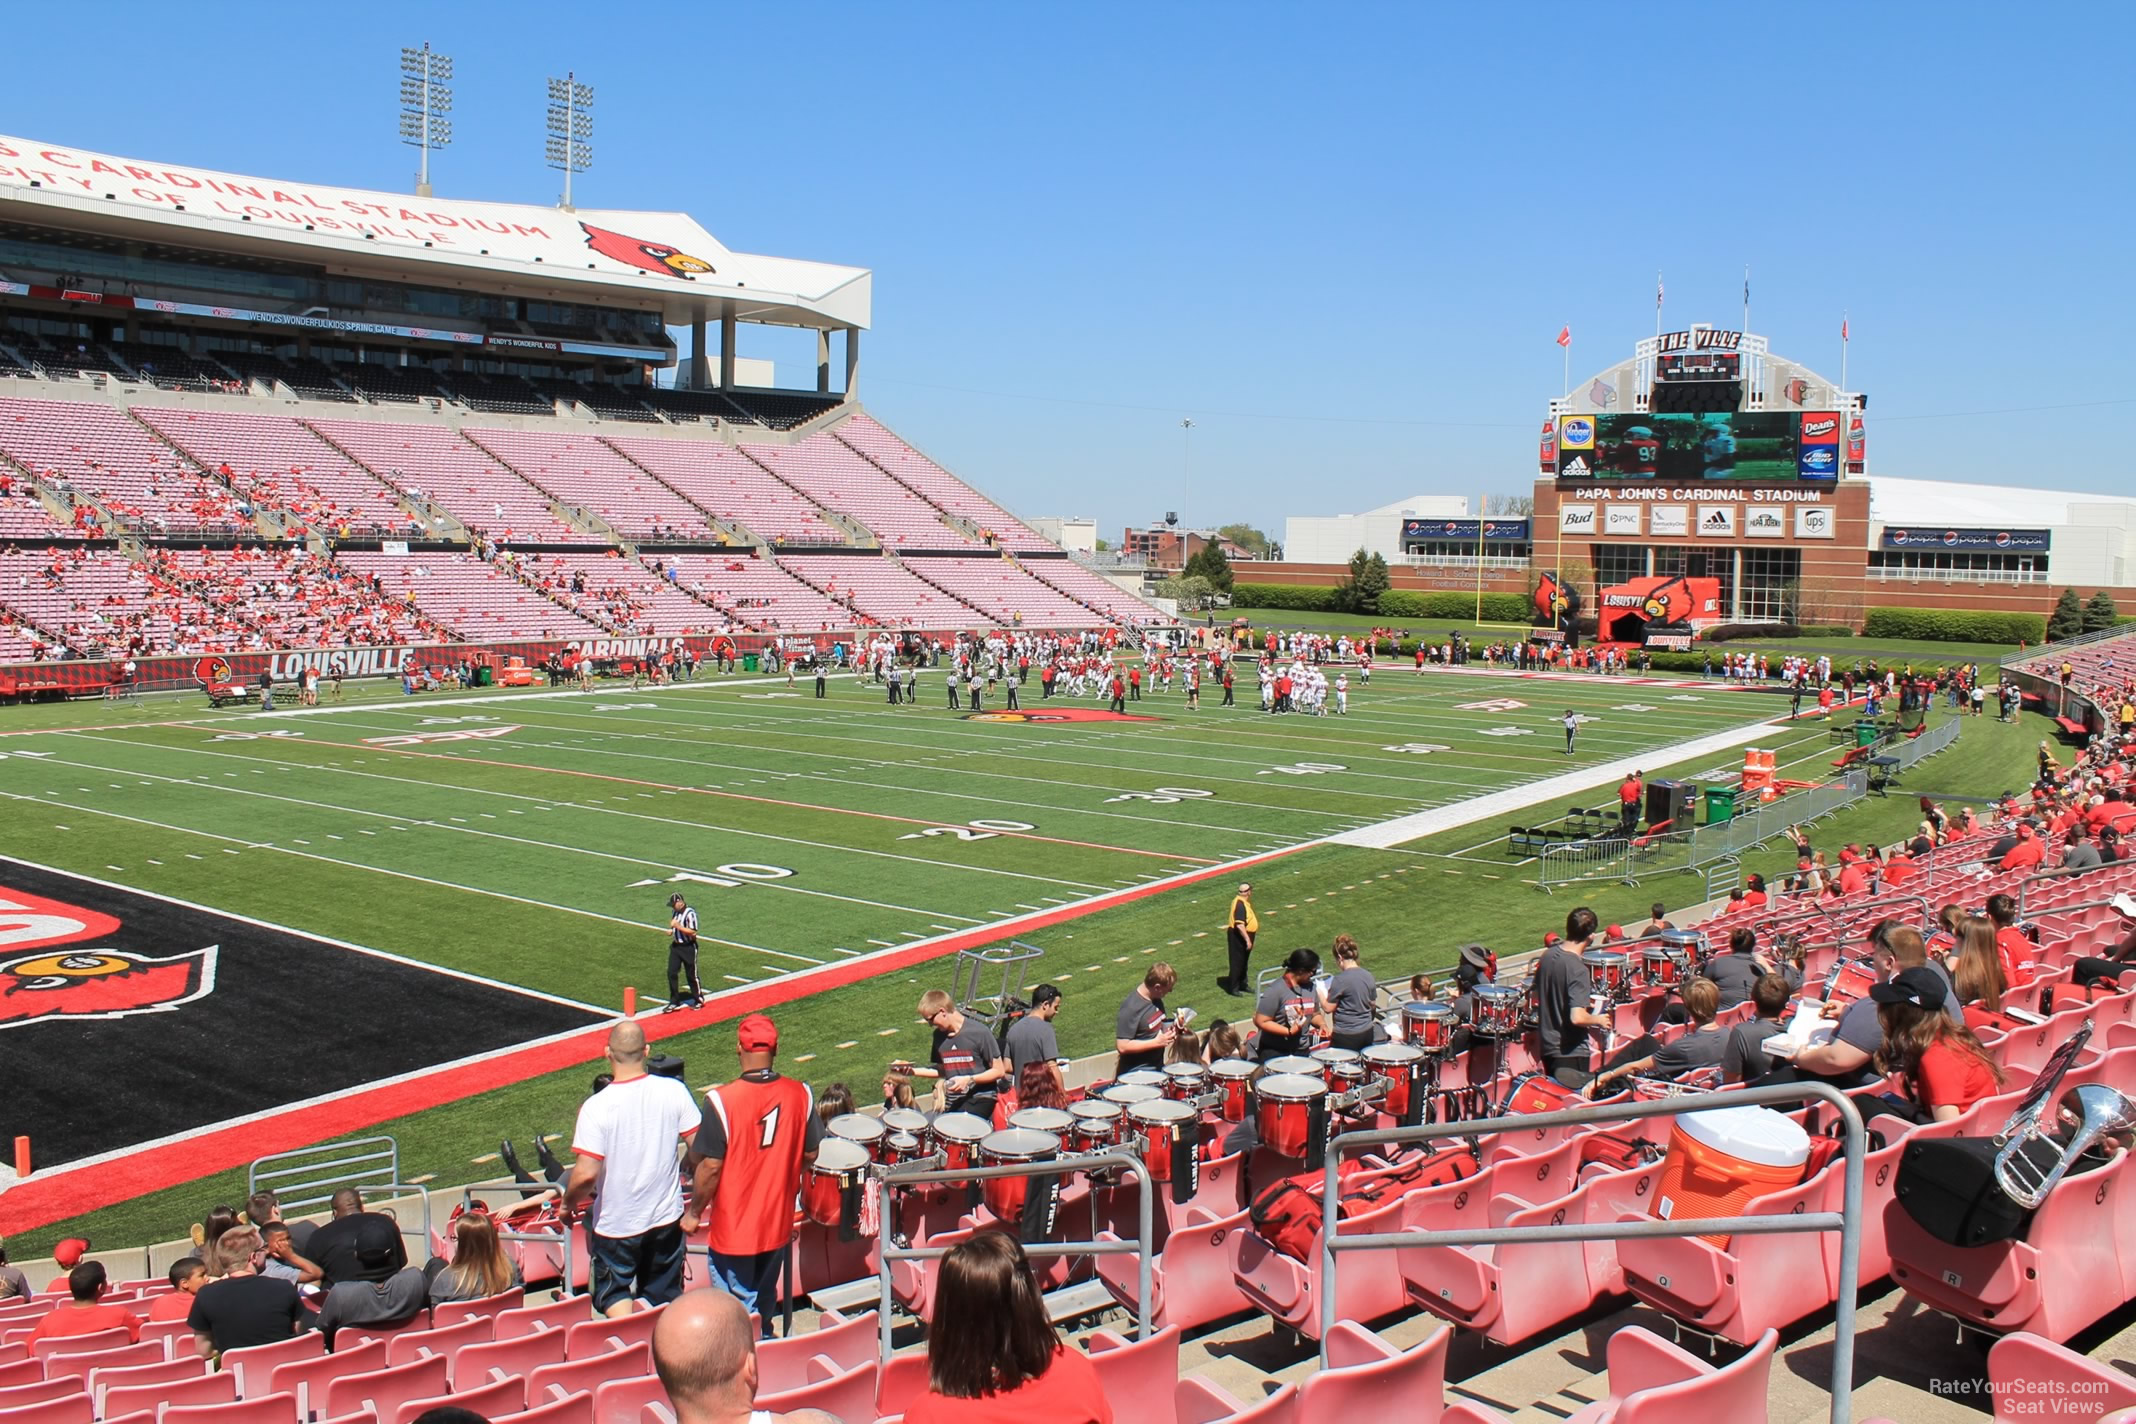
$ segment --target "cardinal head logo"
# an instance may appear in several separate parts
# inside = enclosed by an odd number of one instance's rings
[[[693,281],[696,274],[713,274],[713,266],[700,258],[686,254],[667,244],[647,241],[581,222],[590,249],[612,259],[648,272]]]

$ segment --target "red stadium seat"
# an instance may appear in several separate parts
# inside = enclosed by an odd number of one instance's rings
[[[1837,1288],[1837,1235],[1833,1233],[1738,1234],[1724,1247],[1697,1237],[1627,1237],[1616,1244],[1627,1287],[1637,1299],[1696,1329],[1747,1347],[1770,1330],[1785,1326],[1833,1303]],[[1842,1163],[1836,1159],[1810,1181],[1753,1198],[1739,1210],[1743,1216],[1777,1216],[1839,1209]]]
[[[642,1376],[653,1371],[649,1343],[636,1342],[607,1353],[540,1365],[526,1373],[528,1402],[548,1400],[560,1394],[589,1393],[607,1380]],[[768,1386],[763,1383],[760,1364],[759,1393],[768,1392]],[[477,1379],[466,1379],[463,1388],[482,1383]]]
[[[5,1407],[8,1424],[91,1424],[94,1417],[92,1403],[88,1395],[78,1391],[50,1397],[37,1402],[29,1402]]]
[[[276,1364],[250,1366],[247,1380],[260,1382],[255,1394],[294,1393],[306,1418],[323,1413],[327,1384],[348,1375],[373,1373],[388,1367],[388,1341],[348,1342],[332,1354],[317,1354]]]
[[[56,1356],[75,1355],[103,1352],[132,1346],[133,1342],[125,1328],[114,1328],[77,1335],[47,1338],[28,1342],[32,1358],[48,1362]],[[105,1361],[110,1364],[123,1363],[119,1361]],[[130,1363],[145,1363],[149,1361],[139,1360]]]
[[[63,1375],[54,1378],[37,1380],[0,1389],[0,1411],[8,1411],[44,1402],[79,1396],[85,1400],[89,1399],[85,1377],[80,1375]]]
[[[449,1368],[443,1357],[432,1357],[408,1365],[343,1376],[326,1383],[324,1415],[337,1416],[366,1407],[376,1413],[384,1424],[394,1418],[401,1404],[410,1399],[425,1399],[443,1394],[449,1386]]]
[[[86,1372],[87,1388],[98,1401],[100,1413],[106,1412],[103,1397],[104,1391],[188,1380],[209,1373],[209,1362],[188,1349],[182,1357],[143,1365],[94,1368]]]
[[[237,1398],[235,1377],[227,1374],[200,1374],[189,1378],[115,1387],[104,1390],[99,1406],[100,1416],[121,1415],[141,1409],[154,1410],[159,1404],[192,1405],[234,1402]]]
[[[1436,1424],[1444,1400],[1446,1356],[1453,1330],[1443,1326],[1410,1350],[1396,1350],[1371,1331],[1346,1321],[1339,1321],[1326,1339],[1327,1365],[1306,1378],[1298,1394],[1297,1424],[1358,1424],[1362,1421],[1400,1419],[1406,1424]]]
[[[497,1295],[465,1301],[449,1302],[435,1305],[430,1309],[433,1328],[456,1325],[467,1319],[495,1317],[502,1312],[519,1308],[524,1304],[524,1289],[517,1287]]]
[[[161,1424],[299,1424],[294,1395],[267,1395],[235,1402],[169,1406],[160,1413]]]
[[[490,1424],[593,1424],[593,1395],[588,1391],[532,1406],[521,1413],[494,1416]]]
[[[644,1407],[655,1402],[665,1406],[668,1396],[656,1375],[611,1381],[594,1390],[593,1424],[638,1424]]]
[[[853,1318],[820,1325],[816,1330],[785,1338],[760,1341],[757,1350],[758,1392],[763,1395],[777,1393],[809,1383],[807,1368],[810,1361],[818,1358],[829,1359],[843,1371],[877,1359],[879,1344],[879,1319],[877,1311],[871,1310]]]
[[[221,1359],[221,1369],[238,1374],[239,1395],[242,1399],[269,1393],[268,1378],[274,1367],[287,1362],[312,1359],[324,1353],[323,1339],[315,1332],[307,1332],[283,1341],[225,1351]]]
[[[452,1372],[456,1384],[480,1383],[487,1380],[493,1370],[516,1375],[527,1375],[544,1366],[564,1362],[565,1330],[551,1329],[511,1338],[464,1346],[455,1357]]]
[[[1176,1382],[1173,1397],[1176,1424],[1296,1424],[1299,1388],[1294,1384],[1286,1384],[1256,1403],[1243,1402],[1204,1378],[1191,1376]]]
[[[1766,1331],[1739,1360],[1718,1369],[1639,1327],[1622,1327],[1611,1335],[1607,1349],[1609,1397],[1571,1416],[1570,1424],[1762,1424],[1767,1418],[1767,1384],[1778,1339],[1777,1332]],[[1506,1424],[1503,1415],[1465,1400],[1444,1413],[1445,1424]]]
[[[592,1314],[589,1298],[584,1296],[561,1295],[549,1303],[501,1311],[494,1318],[494,1339],[502,1340],[531,1333],[544,1328],[561,1331],[590,1319]]]
[[[818,1377],[804,1386],[776,1394],[759,1391],[755,1401],[758,1408],[775,1416],[804,1409],[818,1409],[842,1419],[862,1419],[870,1417],[874,1407],[879,1372],[876,1360],[871,1358],[861,1365],[841,1371],[832,1360],[820,1356],[810,1359],[810,1372]]]
[[[1191,1206],[1173,1229],[1162,1254],[1151,1261],[1153,1323],[1190,1330],[1253,1308],[1253,1304],[1241,1291],[1235,1275],[1241,1240],[1249,1230],[1249,1213],[1241,1208],[1224,1217],[1213,1217]],[[1111,1254],[1095,1257],[1100,1278],[1124,1309],[1135,1310],[1139,1286],[1136,1257],[1126,1254]],[[1123,1239],[1109,1231],[1101,1231],[1096,1239],[1107,1242]]]
[[[492,1338],[493,1320],[487,1316],[476,1316],[448,1326],[419,1330],[412,1329],[397,1333],[388,1342],[388,1365],[406,1364],[426,1353],[443,1356],[450,1362],[460,1349],[469,1345],[488,1342]]]
[[[657,1306],[618,1318],[587,1321],[570,1327],[566,1332],[565,1355],[567,1360],[608,1353],[619,1346],[637,1343],[650,1344],[652,1333],[665,1307]]]
[[[449,1406],[464,1409],[483,1417],[523,1411],[527,1402],[526,1380],[515,1376],[470,1389],[457,1389],[433,1398],[402,1399],[395,1407],[389,1424],[412,1424],[415,1419],[430,1409]],[[381,1413],[381,1424],[388,1424],[387,1417]]]
[[[1988,1352],[1988,1371],[1997,1421],[2042,1418],[2042,1405],[2058,1401],[2080,1402],[2085,1416],[2136,1408],[2136,1377],[2126,1371],[2098,1362],[2031,1333],[2017,1333],[2000,1338]]]

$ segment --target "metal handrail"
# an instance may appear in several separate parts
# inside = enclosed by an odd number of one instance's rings
[[[547,1246],[560,1246],[559,1263],[561,1275],[557,1289],[559,1295],[572,1295],[573,1267],[573,1245],[577,1235],[571,1222],[565,1221],[553,1232],[508,1231],[500,1227],[496,1233],[500,1241]],[[536,1197],[547,1195],[561,1200],[564,1185],[559,1182],[544,1182],[534,1187],[517,1178],[495,1178],[463,1184],[458,1189],[463,1207],[473,1207],[477,1191],[506,1190],[534,1193]],[[501,1208],[492,1208],[491,1221],[510,1212],[513,1203]]]
[[[884,1233],[878,1268],[880,1333],[878,1358],[886,1366],[893,1353],[891,1265],[895,1262],[941,1259],[952,1247],[897,1247],[888,1234],[891,1220],[890,1188],[944,1184],[965,1185],[978,1181],[1016,1177],[1058,1176],[1121,1168],[1132,1175],[1138,1188],[1138,1236],[1135,1242],[1076,1241],[1025,1243],[1025,1255],[1049,1257],[1138,1253],[1137,1340],[1148,1340],[1152,1334],[1151,1301],[1153,1286],[1151,1259],[1154,1250],[1153,1183],[1140,1155],[1116,1151],[1030,1162],[947,1170],[917,1164],[885,1168],[875,1175],[879,1228]]]
[[[1841,1238],[1831,1393],[1832,1424],[1850,1424],[1855,1333],[1854,1302],[1857,1294],[1867,1138],[1861,1115],[1851,1100],[1825,1083],[1801,1083],[1700,1094],[1697,1110],[1821,1101],[1834,1107],[1845,1129],[1842,1210],[1777,1216],[1629,1220],[1619,1222],[1375,1233],[1337,1237],[1338,1168],[1344,1151],[1383,1145],[1417,1143],[1450,1136],[1477,1137],[1498,1133],[1674,1116],[1687,1110],[1684,1098],[1600,1104],[1587,1108],[1339,1134],[1328,1143],[1323,1173],[1320,1280],[1322,1368],[1331,1367],[1328,1344],[1337,1320],[1337,1252],[1355,1250],[1681,1237],[1839,1231]]]

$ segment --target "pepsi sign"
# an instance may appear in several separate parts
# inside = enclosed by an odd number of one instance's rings
[[[1911,529],[1886,527],[1882,537],[1882,548],[1890,549],[2000,550],[2018,552],[2044,552],[2051,548],[2051,532],[2044,529]]]

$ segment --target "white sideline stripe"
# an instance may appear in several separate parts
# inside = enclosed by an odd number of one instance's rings
[[[1671,747],[1591,765],[1555,776],[1325,838],[1325,843],[1386,850],[1422,837],[1513,813],[1535,803],[1620,781],[1626,773],[1656,762],[1657,756],[1666,756],[1670,762],[1699,757],[1750,743],[1773,733],[1769,723],[1758,723]]]

